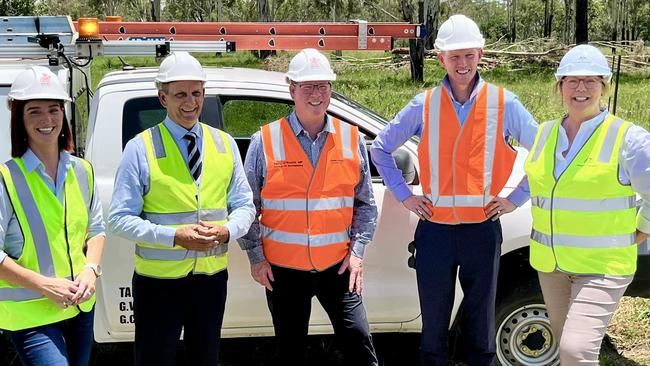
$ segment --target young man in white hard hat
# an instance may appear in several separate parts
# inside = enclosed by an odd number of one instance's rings
[[[234,139],[226,133],[199,122],[204,99],[206,75],[198,60],[185,52],[175,52],[161,63],[156,81],[160,101],[168,114],[162,122],[144,131],[127,143],[116,176],[114,191],[108,221],[112,232],[135,242],[135,272],[133,276],[133,290],[135,329],[135,365],[174,365],[178,339],[183,329],[189,365],[216,365],[226,296],[227,270],[227,243],[244,235],[253,219],[252,195]]]
[[[527,199],[526,194],[518,190],[507,199],[497,196],[510,176],[517,152],[507,143],[511,136],[527,149],[532,146],[538,124],[512,93],[484,81],[476,71],[483,53],[484,40],[476,23],[462,15],[454,15],[440,26],[435,44],[439,52],[438,59],[448,73],[439,86],[416,96],[382,131],[373,142],[371,156],[388,187],[407,209],[421,218],[415,233],[417,278],[423,322],[420,357],[421,365],[447,365],[448,329],[454,297],[457,272],[464,295],[465,333],[468,339],[468,359],[470,365],[490,365],[495,355],[494,311],[498,270],[502,237],[499,217],[513,210]],[[390,154],[414,135],[421,137],[418,151],[420,179],[424,195],[413,195]]]
[[[252,189],[257,216],[247,235],[241,239],[242,248],[247,249],[253,278],[266,288],[268,304],[273,320],[282,365],[303,365],[312,299],[315,295],[330,318],[347,365],[378,365],[361,296],[363,288],[363,256],[365,247],[372,239],[376,224],[377,212],[373,196],[367,154],[364,142],[357,128],[327,114],[331,93],[331,83],[336,77],[326,57],[314,49],[304,49],[291,60],[287,77],[290,93],[295,105],[294,113],[263,126],[252,138],[245,162],[245,171]]]

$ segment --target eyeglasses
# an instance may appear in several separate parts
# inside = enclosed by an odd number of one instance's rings
[[[302,94],[311,95],[316,89],[321,94],[325,94],[331,90],[331,84],[329,83],[313,84],[298,83],[296,84]]]
[[[567,86],[567,88],[572,89],[577,89],[581,81],[586,89],[592,89],[596,88],[600,84],[602,84],[602,79],[598,78],[580,79],[574,78],[570,79],[566,78],[562,80],[562,84]]]

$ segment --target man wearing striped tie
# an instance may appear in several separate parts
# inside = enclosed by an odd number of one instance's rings
[[[135,365],[174,365],[177,342],[183,329],[189,365],[216,365],[226,296],[228,242],[240,237],[246,233],[254,217],[255,209],[252,203],[252,193],[244,173],[241,158],[233,138],[224,132],[198,122],[203,106],[206,75],[198,60],[185,52],[175,52],[162,62],[156,80],[159,98],[168,113],[164,121],[136,136],[126,146],[117,173],[108,221],[112,232],[135,242],[135,272],[133,276],[133,290],[135,329]]]

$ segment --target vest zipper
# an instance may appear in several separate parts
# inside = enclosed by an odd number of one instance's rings
[[[65,192],[65,187],[64,189],[64,234],[66,243],[67,251],[67,255],[70,271],[70,278],[71,278],[73,282],[75,278],[74,276],[74,272],[72,260],[70,252],[70,247],[68,235],[67,220],[67,196]],[[82,311],[78,303],[76,306],[79,311]]]
[[[554,195],[555,190],[559,181],[559,176],[558,178],[555,182],[551,191],[551,199],[549,216],[550,218],[551,249],[553,254],[555,265],[555,269],[561,271],[562,271],[558,264],[557,256],[554,249],[554,236],[553,217]]]
[[[317,270],[318,268],[314,265],[312,257],[310,241],[311,231],[310,223],[309,200],[309,194],[311,186],[317,168],[317,167],[312,167],[312,171],[306,193],[306,204],[305,210],[307,218],[307,243],[308,255],[310,263],[313,268]],[[322,155],[322,150],[321,153]],[[317,164],[318,166],[318,161]]]
[[[601,128],[602,124],[597,127],[592,133],[575,155],[571,162],[570,162],[555,180],[554,174],[556,161],[555,156],[557,150],[557,146],[559,139],[559,129],[561,126],[562,121],[560,121],[560,125],[556,133],[556,138],[555,145],[553,149],[553,165],[551,173],[553,177],[555,182],[551,191],[551,201],[549,217],[550,217],[551,245],[552,252],[554,257],[555,269],[559,271],[564,273],[571,274],[570,272],[565,271],[561,269],[558,263],[557,256],[554,249],[554,240],[553,217],[553,209],[554,193],[559,181],[563,175],[571,166],[575,160],[582,151],[585,146],[591,139],[597,131]],[[544,153],[544,146],[542,149],[542,153]],[[569,146],[570,151],[571,146]]]

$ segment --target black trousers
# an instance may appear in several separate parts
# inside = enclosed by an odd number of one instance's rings
[[[420,364],[430,366],[447,366],[448,330],[455,293],[457,271],[464,295],[463,302],[465,318],[463,331],[468,335],[468,360],[470,366],[489,366],[494,359],[496,347],[495,342],[495,298],[502,239],[500,222],[487,221],[475,224],[446,225],[420,220],[415,233],[416,251],[416,269],[422,317]]]
[[[186,348],[187,364],[216,366],[218,361],[221,328],[223,319],[227,289],[228,271],[224,270],[213,275],[193,274],[177,279],[159,279],[133,274],[133,292],[135,327],[135,362],[136,366],[175,365],[177,347],[181,332],[184,328],[184,341]]]
[[[338,271],[340,263],[322,272],[303,271],[272,266],[274,276],[273,291],[266,291],[268,304],[273,320],[276,338],[279,344],[280,365],[304,365],[306,344],[312,299],[315,295],[328,315],[333,326],[336,339],[342,350],[345,364],[361,366],[378,364],[366,315],[361,296],[348,291],[349,271],[339,276]]]

